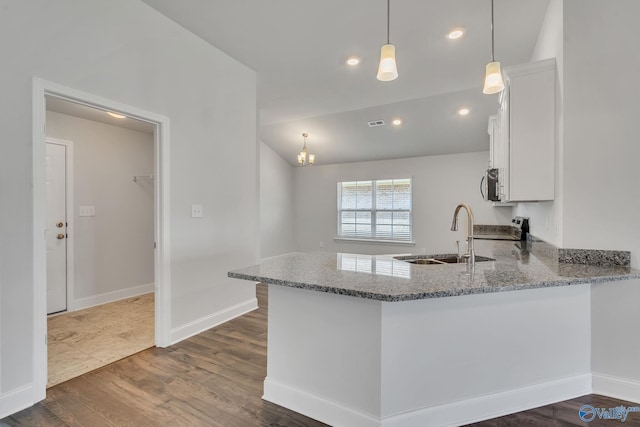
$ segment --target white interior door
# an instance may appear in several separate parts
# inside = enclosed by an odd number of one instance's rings
[[[47,275],[47,314],[67,310],[67,233],[66,202],[66,146],[47,142],[46,149],[46,223],[45,227],[47,255],[46,253]]]

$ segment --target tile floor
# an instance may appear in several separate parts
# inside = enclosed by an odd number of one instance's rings
[[[155,346],[154,327],[154,293],[146,294],[78,311],[48,317],[48,388],[151,347]]]

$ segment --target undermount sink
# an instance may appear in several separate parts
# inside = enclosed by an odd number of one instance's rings
[[[443,258],[421,258],[409,260],[404,260],[410,263],[417,264],[445,264],[458,263],[459,261],[458,257],[447,257]]]
[[[460,263],[464,263],[467,261],[463,258],[459,258],[455,255],[447,255],[445,256],[441,256],[418,258],[413,257],[409,256],[405,256],[395,257],[395,259],[415,264],[424,265],[445,264]],[[494,259],[488,257],[480,256],[475,255],[475,262],[494,261]]]

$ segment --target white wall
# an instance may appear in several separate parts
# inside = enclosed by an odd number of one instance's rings
[[[565,0],[565,93],[565,172],[564,235],[566,246],[573,247],[632,250],[632,265],[640,266],[640,228],[634,225],[635,213],[640,209],[640,198],[638,194],[638,161],[640,157],[638,138],[640,131],[638,96],[640,92],[640,56],[638,52],[638,35],[631,26],[640,13],[640,2],[633,0],[618,0],[604,9],[598,0]],[[603,74],[603,64],[607,64],[610,74]]]
[[[0,77],[0,127],[3,131],[0,161],[0,258],[2,262],[0,269],[0,364],[0,412],[7,409],[8,400],[14,408],[29,391],[32,380],[34,286],[43,284],[33,284],[32,179],[32,80],[34,76],[161,115],[170,118],[170,159],[171,293],[170,297],[172,337],[177,339],[234,313],[233,308],[255,301],[255,291],[251,283],[227,278],[227,270],[254,263],[258,253],[258,169],[256,127],[256,78],[255,73],[139,1],[60,0],[53,2],[41,0],[0,0],[0,49],[3,57]],[[204,219],[191,219],[189,207],[195,203],[204,205]]]
[[[640,90],[640,56],[638,52],[638,36],[633,26],[640,13],[640,2],[633,0],[617,0],[604,8],[599,0],[564,0],[565,131],[564,148],[564,242],[566,247],[631,250],[633,267],[640,268],[640,230],[637,226],[637,213],[640,208],[638,164],[640,157],[640,129],[638,97]],[[640,316],[637,303],[640,299],[640,280],[594,286],[592,304],[593,309],[592,370],[598,375],[624,379],[624,382],[594,380],[594,389],[612,395],[619,395],[640,403],[640,342],[636,339]],[[603,73],[603,64],[607,64],[611,74]]]
[[[638,310],[638,302],[640,298],[640,281],[635,280],[621,282],[592,285],[592,341],[591,364],[594,377],[593,382],[594,392],[640,403],[640,344],[637,338],[637,330],[640,323],[640,314]]]
[[[261,142],[260,147],[260,253],[261,259],[295,251],[295,244],[293,234],[294,227],[293,210],[293,184],[294,168],[267,145]]]
[[[47,136],[72,141],[74,157],[73,166],[74,186],[73,190],[74,211],[66,213],[73,227],[74,256],[74,299],[82,299],[74,304],[74,308],[83,307],[92,301],[103,301],[102,295],[146,285],[154,284],[154,180],[133,181],[133,175],[148,175],[154,173],[154,139],[153,134],[122,128],[47,110]],[[94,205],[97,213],[94,217],[79,217],[79,206]]]
[[[423,248],[427,253],[442,252],[455,252],[455,240],[460,240],[463,246],[466,232],[466,214],[461,212],[459,232],[450,232],[453,213],[458,203],[463,202],[470,204],[477,224],[510,224],[511,208],[492,207],[490,203],[482,200],[479,190],[480,180],[486,170],[488,162],[488,152],[473,153],[339,164],[298,168],[294,169],[294,209],[296,246],[299,251],[316,251],[320,250],[371,254],[420,252]],[[343,242],[334,242],[337,230],[337,181],[413,177],[413,238],[416,246]],[[320,248],[321,241],[324,247]]]

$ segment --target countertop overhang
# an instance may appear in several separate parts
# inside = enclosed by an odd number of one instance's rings
[[[475,250],[478,255],[492,258],[496,261],[477,262],[473,268],[466,264],[418,265],[395,259],[393,255],[370,255],[320,252],[288,254],[268,259],[259,264],[229,272],[229,277],[265,283],[389,302],[404,301],[465,295],[531,289],[537,288],[618,281],[640,278],[640,271],[624,266],[607,266],[559,262],[558,257],[531,250],[534,242],[488,241],[476,241]]]

